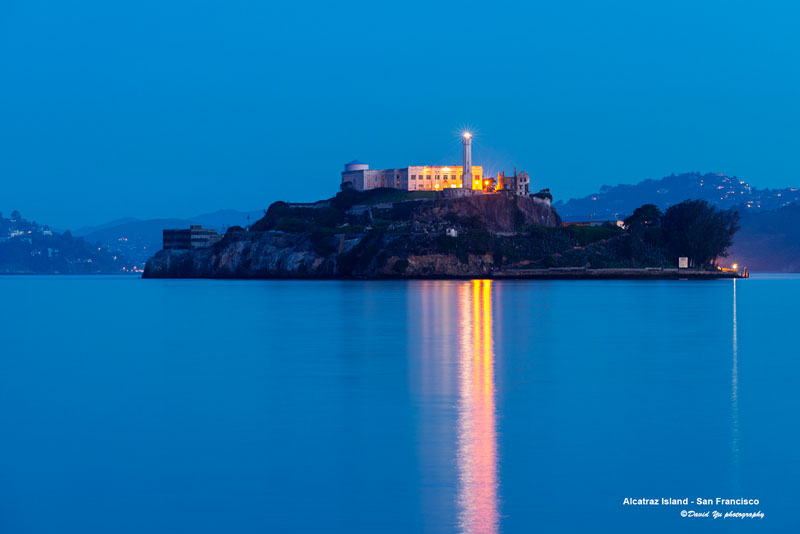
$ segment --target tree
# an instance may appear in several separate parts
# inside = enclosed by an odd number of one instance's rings
[[[661,211],[655,204],[645,204],[635,210],[632,215],[625,219],[624,222],[626,229],[635,230],[645,227],[659,227],[663,216]]]
[[[687,200],[667,209],[663,217],[661,224],[668,253],[671,259],[676,262],[679,257],[688,257],[693,265],[702,266],[713,264],[716,258],[726,256],[728,247],[732,246],[734,233],[739,230],[739,214],[731,210],[721,210],[703,200]]]
[[[629,245],[632,264],[636,266],[647,266],[662,265],[666,263],[664,255],[664,239],[661,224],[663,216],[659,208],[653,204],[646,204],[633,211],[635,212],[624,221],[625,228],[630,236]]]

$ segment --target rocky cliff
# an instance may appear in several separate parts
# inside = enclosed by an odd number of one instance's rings
[[[273,204],[262,219],[250,230],[232,229],[212,248],[189,251],[160,251],[147,262],[144,277],[243,278],[332,278],[451,277],[488,276],[508,269],[579,264],[583,267],[593,256],[596,267],[605,262],[610,266],[625,265],[623,258],[617,264],[605,249],[620,248],[619,228],[563,228],[558,216],[548,203],[539,199],[501,194],[448,198],[436,195],[380,190],[366,193],[346,192],[328,201],[307,205]],[[604,253],[592,256],[591,249],[602,246]]]

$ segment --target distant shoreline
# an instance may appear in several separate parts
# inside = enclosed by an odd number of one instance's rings
[[[66,272],[36,272],[18,271],[16,272],[0,272],[0,277],[3,276],[124,276],[141,277],[143,271],[137,272],[128,272],[122,271],[116,272],[76,272],[72,273]]]

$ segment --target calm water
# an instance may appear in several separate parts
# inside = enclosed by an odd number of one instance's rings
[[[400,282],[157,281],[122,277],[0,277],[0,533],[320,532],[671,532],[675,531],[798,532],[800,449],[798,442],[798,345],[800,277],[767,277],[715,282],[436,281]],[[761,500],[758,507],[623,507],[624,497],[747,497]],[[681,519],[683,509],[764,511],[764,520]]]

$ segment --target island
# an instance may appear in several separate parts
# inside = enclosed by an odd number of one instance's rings
[[[686,200],[663,211],[651,204],[640,207],[623,221],[594,221],[564,224],[552,205],[549,191],[523,195],[502,191],[489,194],[468,194],[451,191],[408,191],[380,187],[364,191],[345,189],[332,198],[312,203],[274,202],[250,228],[230,227],[220,239],[206,240],[207,246],[164,249],[146,262],[143,278],[333,279],[498,278],[590,279],[639,278],[647,279],[728,278],[746,276],[746,272],[717,267],[717,259],[724,257],[738,226],[738,213],[719,209],[704,200]]]

